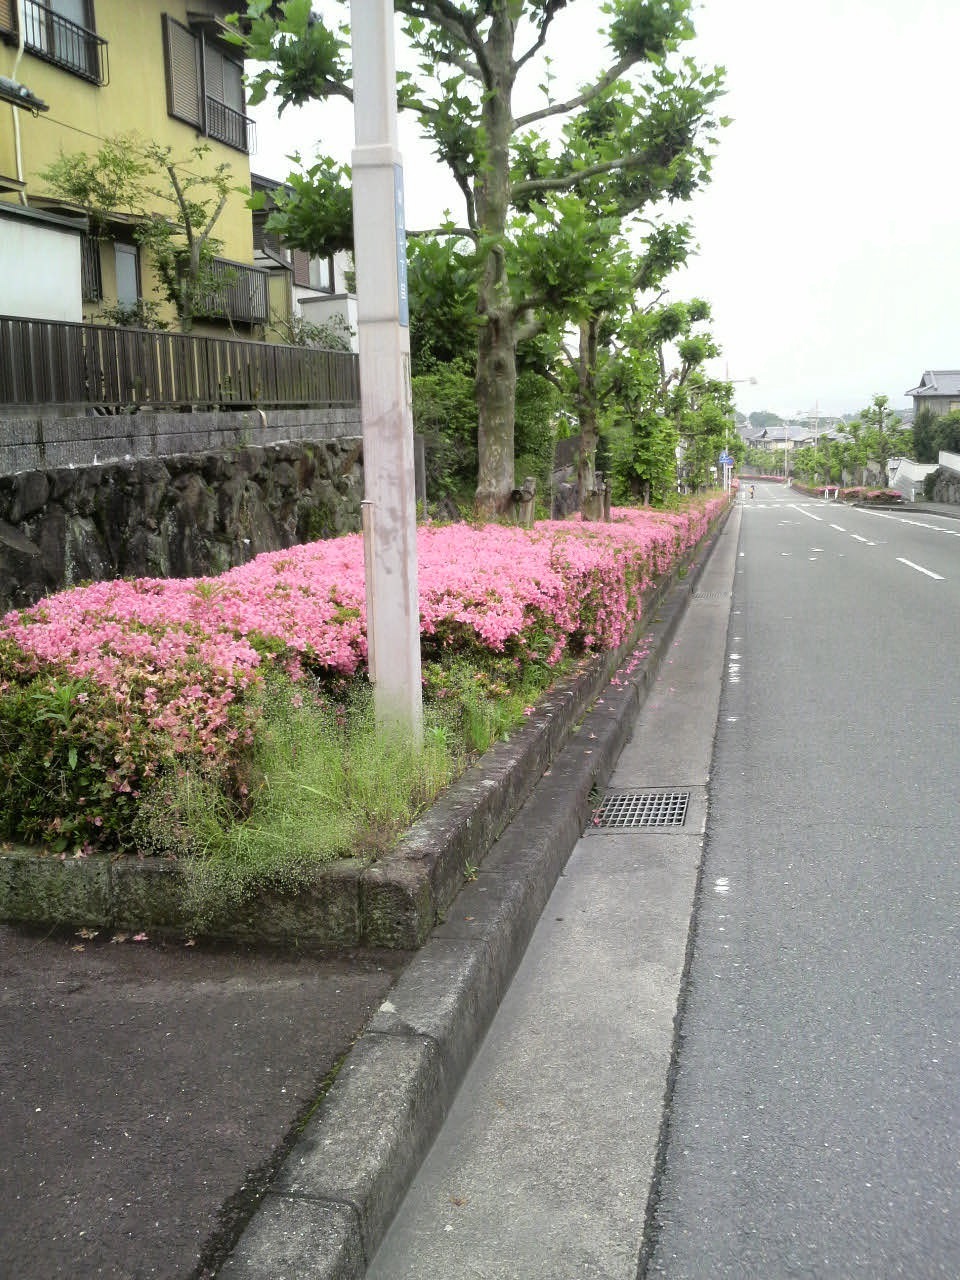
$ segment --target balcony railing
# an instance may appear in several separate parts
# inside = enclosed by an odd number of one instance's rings
[[[254,152],[256,144],[255,122],[241,112],[206,94],[206,135],[246,153]]]
[[[24,44],[33,54],[68,70],[98,85],[107,84],[109,77],[107,41],[89,29],[55,12],[40,0],[24,0]]]
[[[0,407],[88,405],[113,410],[147,405],[154,408],[266,406],[270,407],[359,405],[358,357],[351,353],[153,331],[0,316]]]
[[[214,318],[224,318],[234,322],[265,324],[269,319],[269,270],[220,258],[216,258],[211,265],[218,286],[198,309],[198,315]]]

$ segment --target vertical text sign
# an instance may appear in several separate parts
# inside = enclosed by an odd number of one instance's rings
[[[403,172],[401,164],[395,164],[394,171],[395,209],[397,261],[398,303],[398,319],[400,326],[409,327],[409,312],[406,243],[403,180]]]

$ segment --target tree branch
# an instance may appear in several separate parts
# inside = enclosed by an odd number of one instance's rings
[[[515,61],[515,68],[518,72],[545,44],[548,30],[556,13],[566,6],[567,0],[547,0],[541,23],[537,40],[528,50]]]
[[[518,130],[528,125],[560,114],[564,114],[587,104],[602,93],[626,71],[638,61],[637,57],[632,55],[621,58],[619,62],[602,75],[600,79],[583,91],[578,96],[563,103],[554,104],[530,113],[517,119],[515,123]]]
[[[515,328],[514,339],[515,344],[530,338],[541,332],[544,327],[544,320],[534,314],[533,310],[536,300],[530,299],[514,309],[517,316],[523,315],[523,320],[517,319]]]
[[[646,157],[639,152],[572,172],[564,177],[531,179],[516,183],[512,188],[513,196],[555,191],[569,190],[594,177],[619,170],[628,170],[645,164]]]
[[[567,389],[562,379],[550,369],[548,365],[544,364],[536,370],[542,378],[553,385],[561,392],[566,392]]]
[[[476,244],[477,234],[472,228],[454,227],[444,227],[413,230],[408,229],[406,233],[409,238],[417,238],[429,236],[447,236],[468,239]]]
[[[457,42],[465,44],[472,50],[478,64],[470,70],[466,59],[462,60],[451,51],[448,60],[473,78],[487,78],[489,70],[485,47],[474,18],[449,0],[396,0],[394,8],[405,16],[434,22],[439,28]]]

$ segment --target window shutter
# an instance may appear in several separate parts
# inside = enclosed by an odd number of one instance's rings
[[[208,44],[204,44],[204,63],[205,91],[207,95],[220,103],[224,103],[223,64],[223,56]]]
[[[0,0],[0,33],[15,35],[17,28],[17,7],[16,0]]]
[[[200,129],[202,120],[200,94],[200,77],[197,41],[191,32],[167,15],[163,16],[167,79],[168,113]]]
[[[310,287],[310,255],[305,251],[298,249],[293,249],[293,272],[295,285]]]

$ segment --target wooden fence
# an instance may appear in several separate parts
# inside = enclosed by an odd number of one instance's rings
[[[328,405],[355,405],[359,403],[358,357],[351,353],[102,325],[59,322],[0,316],[0,408],[85,405],[111,410],[147,405],[159,409],[189,408],[288,407]]]

